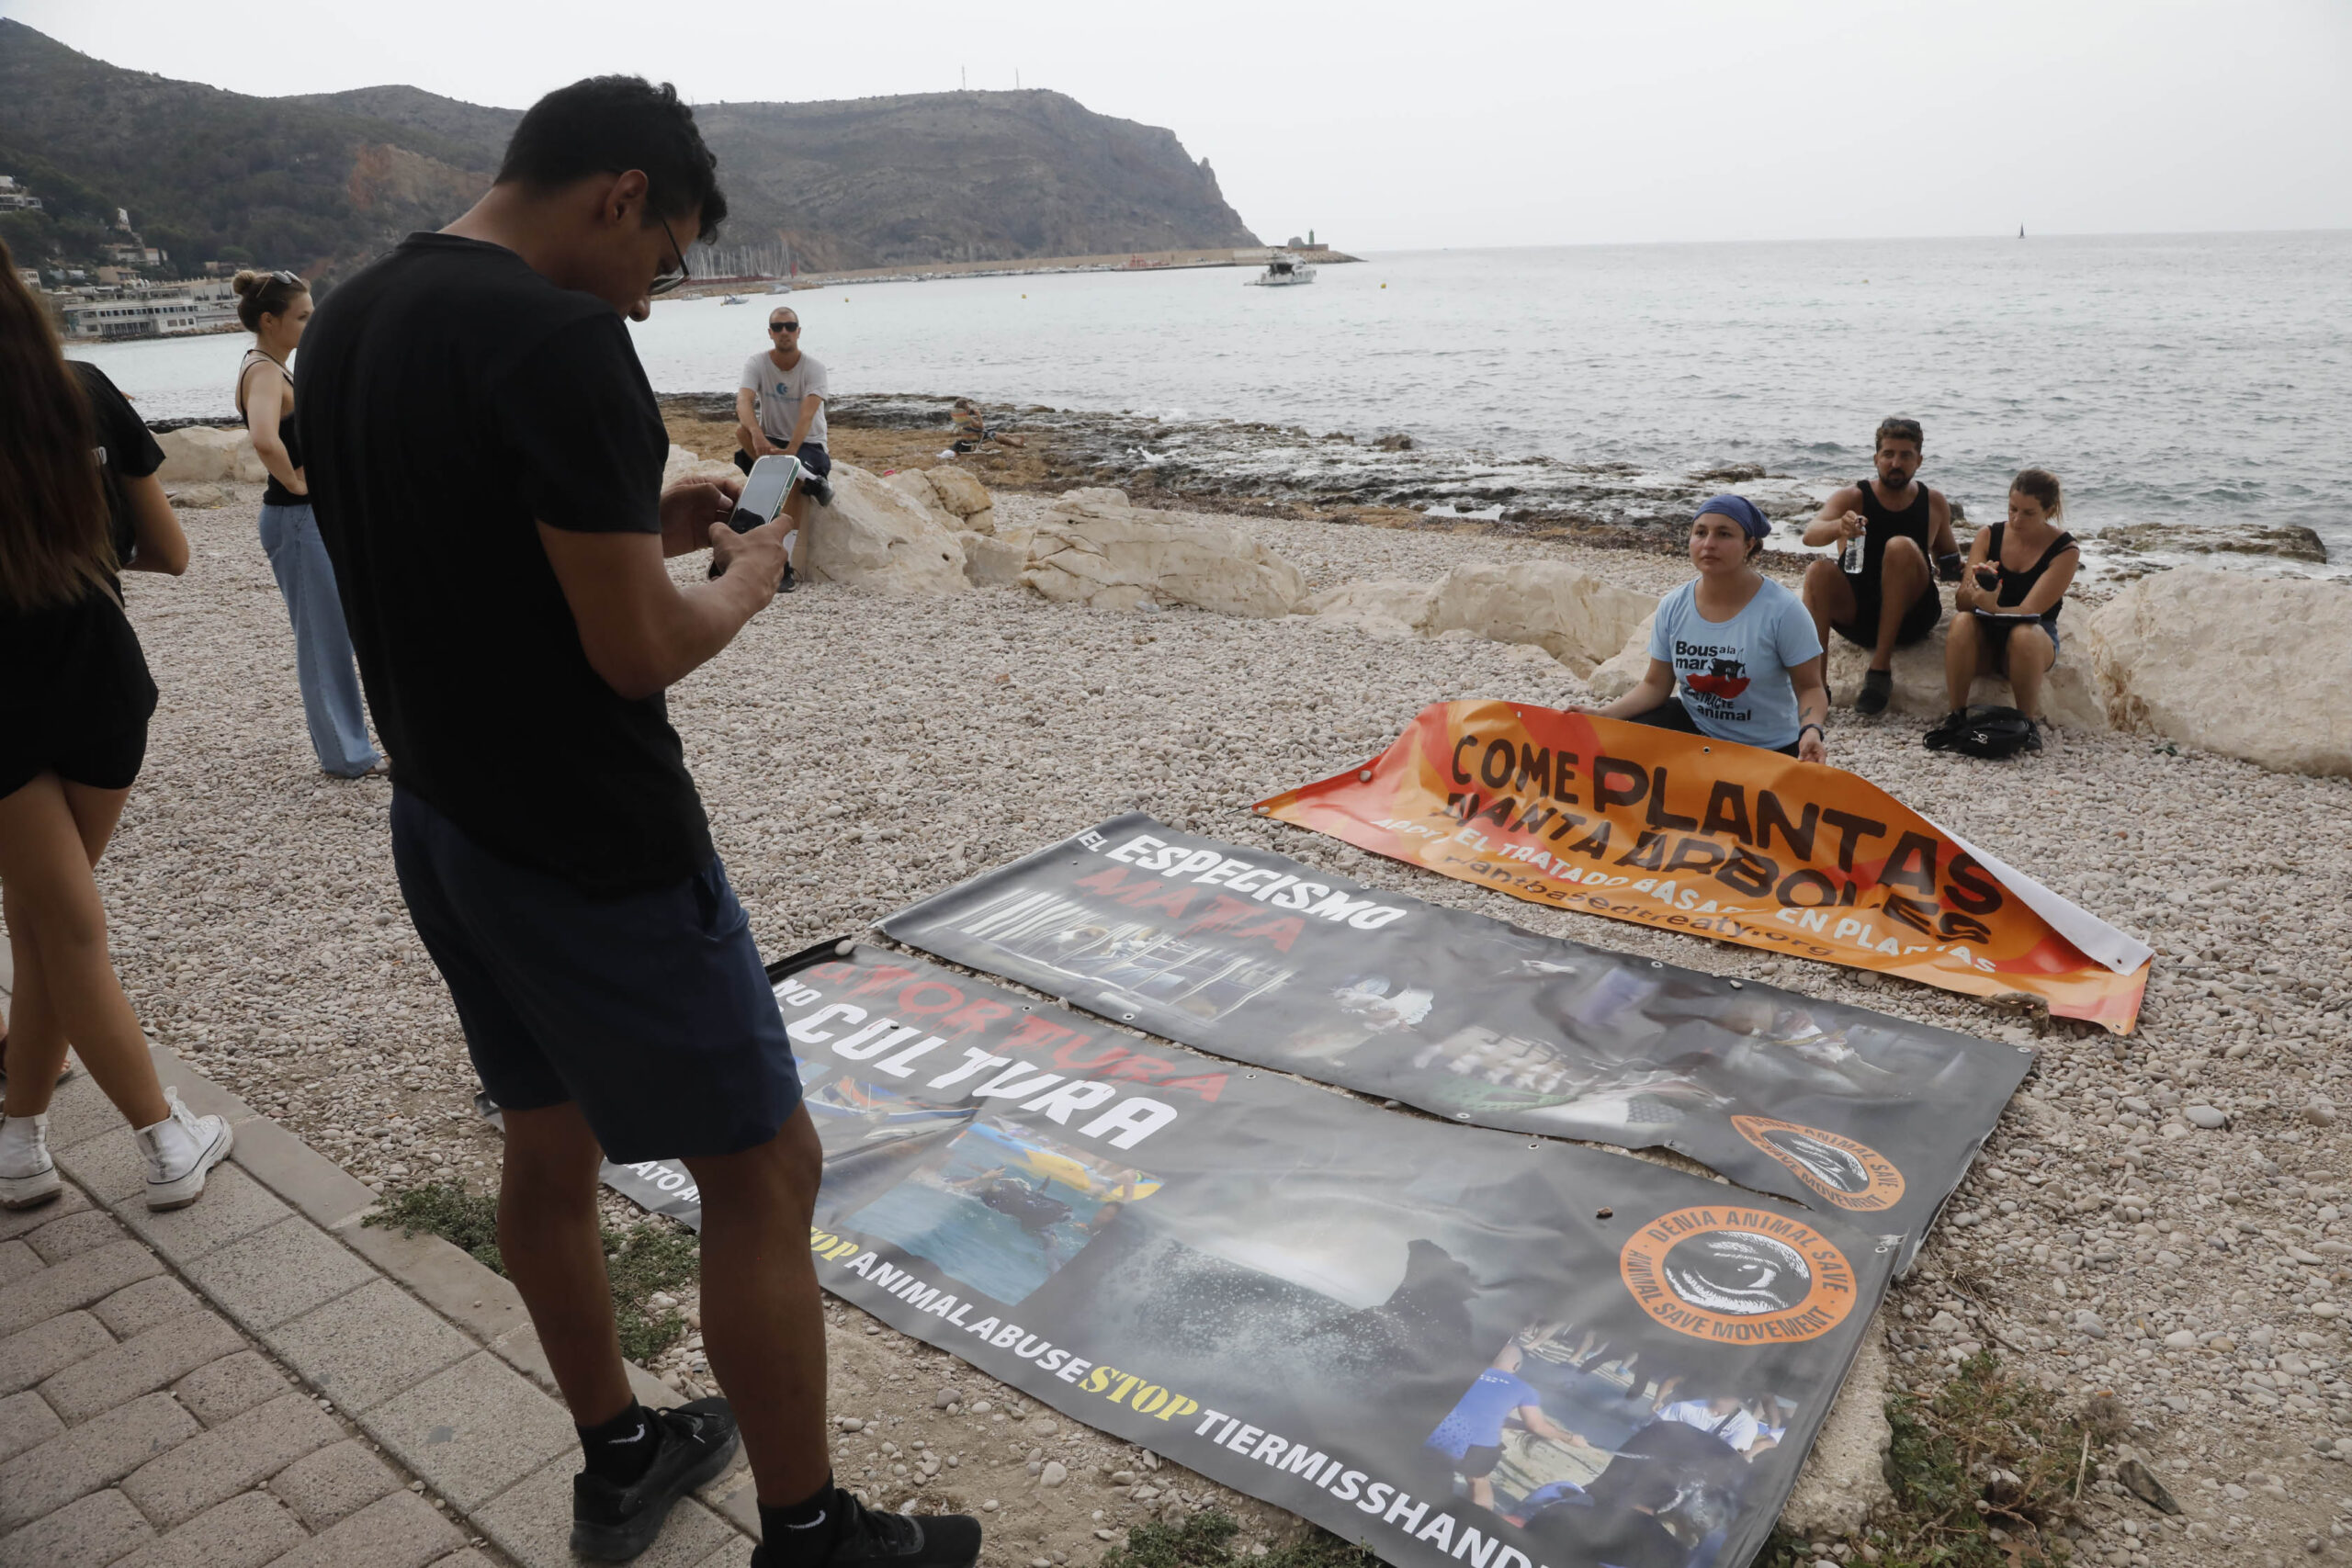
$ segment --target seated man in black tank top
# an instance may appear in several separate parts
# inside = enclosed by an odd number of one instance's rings
[[[1803,598],[1826,649],[1832,628],[1851,643],[1871,649],[1868,673],[1854,704],[1857,713],[1883,713],[1892,690],[1891,663],[1894,649],[1924,640],[1939,623],[1943,606],[1929,563],[1958,562],[1950,503],[1942,493],[1915,481],[1922,459],[1923,434],[1917,421],[1894,415],[1880,423],[1874,442],[1875,476],[1833,493],[1802,537],[1807,546],[1843,547],[1857,536],[1865,542],[1860,571],[1849,573],[1836,554],[1813,561],[1804,581]]]

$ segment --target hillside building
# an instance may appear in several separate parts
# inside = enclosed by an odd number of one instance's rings
[[[12,176],[0,174],[0,211],[25,210],[40,210],[43,205],[40,198],[33,195]]]

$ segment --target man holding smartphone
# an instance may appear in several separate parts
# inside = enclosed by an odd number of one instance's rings
[[[773,597],[785,565],[781,520],[733,533],[734,482],[660,489],[668,437],[623,323],[685,278],[684,245],[714,232],[726,212],[712,158],[673,88],[611,75],[552,92],[523,117],[490,192],[444,231],[413,235],[325,300],[306,335],[296,399],[313,503],[336,572],[370,707],[393,764],[392,850],[404,901],[446,982],[481,1078],[505,1112],[500,1248],[579,1429],[586,1459],[574,1482],[573,1551],[620,1561],[650,1547],[675,1500],[724,1470],[741,1438],[754,1472],[768,1568],[970,1568],[980,1539],[974,1520],[876,1514],[832,1484],[827,1448],[823,1325],[807,1235],[822,1156],[745,913],[732,892],[664,704],[664,689],[718,654]],[[619,1353],[597,1224],[596,1171],[605,1156],[622,1162],[681,1156],[701,1188],[703,1327],[714,1372],[729,1397],[652,1413],[634,1401]],[[682,586],[663,559],[707,547],[719,573]]]

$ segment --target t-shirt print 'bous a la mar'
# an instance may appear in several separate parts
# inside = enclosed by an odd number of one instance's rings
[[[1663,597],[1654,621],[1648,654],[1672,665],[1678,694],[1699,730],[1710,737],[1768,749],[1784,748],[1799,739],[1799,709],[1789,670],[1820,655],[1822,649],[1810,617],[1796,594],[1766,579],[1747,605],[1727,622],[1710,622],[1697,611],[1695,579]]]

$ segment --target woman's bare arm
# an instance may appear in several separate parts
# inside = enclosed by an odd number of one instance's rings
[[[297,495],[307,495],[307,485],[302,472],[292,465],[279,425],[288,410],[289,391],[282,374],[276,373],[275,367],[257,363],[247,368],[244,384],[246,422],[256,454],[266,470],[284,487]]]

